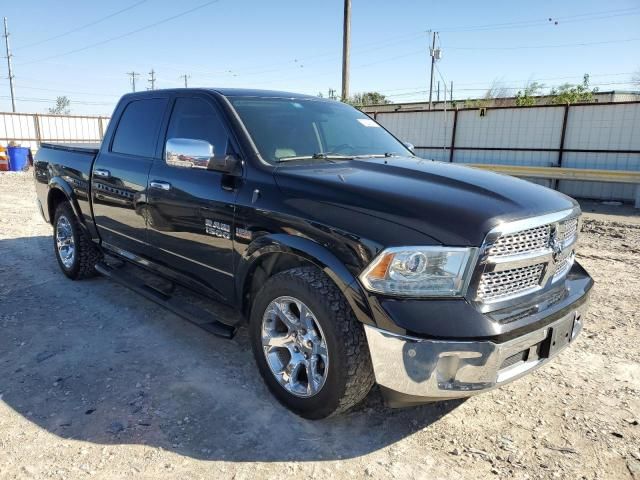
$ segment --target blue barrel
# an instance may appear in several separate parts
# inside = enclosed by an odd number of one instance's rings
[[[9,171],[20,171],[28,169],[29,165],[29,148],[23,147],[15,147],[9,146],[7,150],[9,162]]]

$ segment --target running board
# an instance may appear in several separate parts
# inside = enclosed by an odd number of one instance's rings
[[[95,266],[96,271],[121,285],[130,289],[212,334],[229,339],[233,338],[237,330],[235,326],[228,325],[218,319],[215,314],[197,306],[174,297],[148,285],[134,275],[128,274],[113,268],[103,262],[99,262]]]

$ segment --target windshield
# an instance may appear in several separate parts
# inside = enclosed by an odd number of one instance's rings
[[[310,158],[321,159],[376,155],[411,155],[406,147],[366,115],[354,108],[341,102],[304,99],[241,97],[230,97],[230,101],[236,110],[250,134],[262,157],[268,162],[273,163],[289,160]]]

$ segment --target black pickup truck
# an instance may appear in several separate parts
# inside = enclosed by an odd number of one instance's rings
[[[43,216],[54,228],[54,252],[64,275],[75,280],[100,272],[220,336],[231,338],[242,321],[246,321],[257,367],[271,391],[287,407],[306,418],[320,418],[345,411],[364,398],[376,382],[390,407],[469,396],[514,380],[548,361],[575,339],[581,329],[592,279],[575,260],[575,247],[580,225],[580,208],[572,198],[529,182],[458,165],[423,159],[373,120],[352,107],[336,101],[282,92],[232,89],[178,89],[126,94],[117,105],[101,146],[43,144],[36,155],[35,174],[38,202]],[[237,319],[179,298],[178,289],[238,313]],[[165,282],[159,288],[148,276]]]

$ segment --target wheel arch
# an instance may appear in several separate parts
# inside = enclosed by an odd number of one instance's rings
[[[280,272],[288,269],[306,265],[314,266],[325,273],[342,292],[357,318],[362,322],[371,323],[371,318],[362,288],[355,277],[340,260],[330,251],[315,241],[306,238],[285,234],[274,234],[260,237],[252,242],[244,253],[240,260],[236,278],[236,286],[237,298],[245,318],[249,318],[254,296],[264,282],[270,277]]]
[[[81,227],[86,233],[90,233],[86,225],[72,187],[66,181],[60,177],[53,177],[49,182],[49,190],[47,196],[47,212],[49,215],[49,222],[53,225],[56,210],[61,203],[67,201],[70,205],[74,214],[78,220]]]

